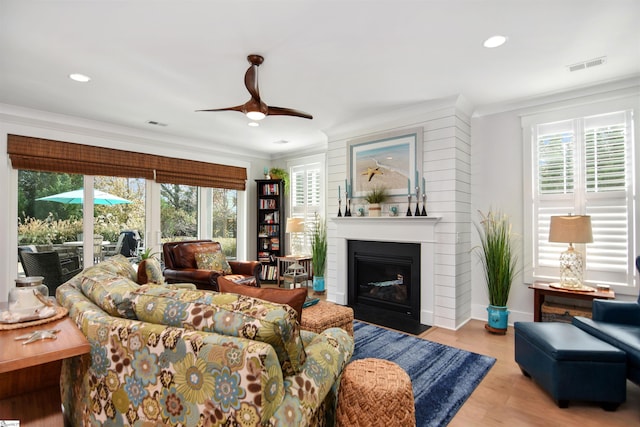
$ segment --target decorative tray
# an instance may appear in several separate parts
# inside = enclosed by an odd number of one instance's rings
[[[549,286],[553,288],[559,289],[567,291],[580,292],[594,292],[597,290],[594,288],[589,286],[583,285],[578,286],[580,287],[572,287],[564,286],[560,283],[555,282],[557,283],[550,283]]]
[[[0,312],[0,330],[7,330],[30,327],[50,322],[61,318],[67,315],[68,311],[65,307],[55,306],[51,307],[47,307],[41,310],[41,312],[33,315],[18,317],[11,316],[11,314],[7,311]]]

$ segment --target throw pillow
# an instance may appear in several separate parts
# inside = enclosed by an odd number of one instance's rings
[[[160,263],[156,258],[151,257],[143,260],[138,264],[137,280],[138,284],[143,285],[148,283],[163,284],[165,283]]]
[[[284,304],[277,304],[254,298],[240,295],[199,290],[181,289],[170,289],[164,286],[146,285],[141,287],[132,295],[133,307],[138,319],[142,321],[169,326],[215,333],[222,335],[245,338],[270,344],[274,348],[285,376],[294,375],[300,372],[306,360],[306,356],[300,333],[300,327],[294,309]]]
[[[132,292],[138,289],[139,285],[125,277],[121,277],[109,272],[98,273],[98,274],[83,277],[81,284],[82,291],[93,303],[97,305],[110,315],[130,319],[137,319],[132,304]]]
[[[301,322],[302,308],[307,296],[307,288],[288,289],[268,288],[259,288],[235,283],[222,276],[217,279],[219,291],[224,292],[238,294],[248,296],[275,303],[288,305],[296,311],[298,322]]]
[[[231,274],[232,272],[231,267],[226,258],[223,252],[200,252],[195,254],[196,262],[198,269],[210,270],[223,272],[223,274]]]

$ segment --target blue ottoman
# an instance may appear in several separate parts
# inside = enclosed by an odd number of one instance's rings
[[[601,403],[604,409],[613,411],[626,400],[626,353],[594,337],[571,324],[554,322],[515,322],[515,359],[525,376],[531,377],[557,401],[560,408],[567,408],[569,400],[592,401]]]

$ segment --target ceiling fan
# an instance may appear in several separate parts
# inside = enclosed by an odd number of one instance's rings
[[[197,110],[198,111],[212,112],[219,111],[238,111],[244,113],[250,120],[261,120],[268,115],[285,115],[305,118],[310,119],[314,118],[310,114],[300,111],[288,108],[281,107],[269,106],[261,100],[258,87],[258,67],[263,63],[264,59],[261,55],[251,54],[247,58],[251,65],[245,74],[245,85],[251,96],[250,100],[243,104],[238,106],[217,109]]]

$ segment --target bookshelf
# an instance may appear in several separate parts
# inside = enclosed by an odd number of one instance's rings
[[[284,245],[285,243],[284,236],[286,220],[285,215],[285,209],[284,182],[280,179],[275,179],[271,180],[256,180],[257,190],[257,207],[258,211],[257,220],[257,258],[262,264],[262,268],[261,281],[270,282],[276,282],[278,278],[277,257],[283,256],[285,249]]]

